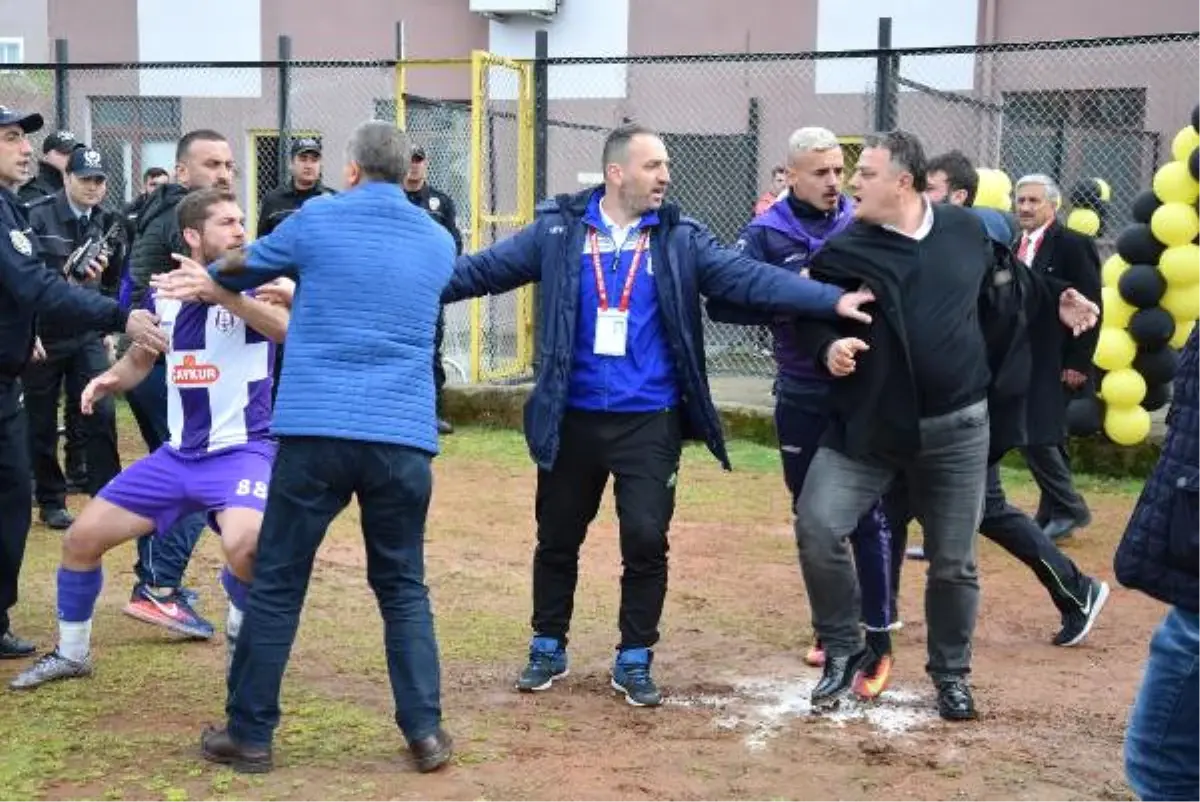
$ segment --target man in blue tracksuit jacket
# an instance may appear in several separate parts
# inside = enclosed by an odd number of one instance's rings
[[[708,388],[703,345],[701,295],[778,314],[862,318],[858,307],[872,299],[869,293],[849,293],[773,269],[720,246],[705,228],[662,201],[670,179],[665,145],[655,132],[637,125],[625,125],[607,135],[603,157],[605,185],[543,204],[537,220],[514,236],[479,253],[460,257],[442,300],[447,303],[539,282],[541,365],[525,414],[525,436],[539,471],[536,497],[537,545],[534,557],[532,639],[529,661],[516,683],[520,691],[542,691],[567,673],[566,646],[577,576],[579,550],[609,478],[613,474],[624,571],[619,619],[620,637],[611,683],[634,706],[654,706],[662,701],[650,671],[667,584],[667,533],[673,513],[682,440],[702,440],[725,467],[729,467],[720,421]]]
[[[808,127],[796,130],[789,139],[788,192],[749,223],[736,244],[747,256],[798,273],[804,273],[815,253],[853,221],[853,202],[841,192],[844,158],[836,135],[824,128]],[[791,318],[764,320],[716,300],[707,304],[711,318],[722,323],[771,324],[777,368],[775,421],[786,485],[792,497],[793,510],[828,420],[829,377],[817,369],[814,360],[799,344]],[[872,658],[854,683],[859,695],[873,698],[886,688],[893,659],[889,631],[892,620],[891,558],[890,531],[880,503],[860,519],[851,539],[862,596],[863,617]],[[818,639],[804,659],[811,665],[824,665],[824,653]]]

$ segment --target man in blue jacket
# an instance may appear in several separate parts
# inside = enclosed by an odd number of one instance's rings
[[[1187,800],[1200,798],[1200,771],[1197,764],[1200,698],[1198,602],[1198,557],[1200,553],[1198,502],[1200,483],[1200,387],[1197,331],[1194,327],[1180,355],[1166,437],[1160,458],[1142,492],[1117,551],[1114,566],[1119,582],[1171,606],[1154,635],[1139,694],[1129,718],[1125,744],[1125,765],[1128,782],[1140,799]]]
[[[525,412],[525,438],[539,470],[536,499],[537,543],[534,559],[532,637],[529,662],[517,681],[519,691],[542,691],[567,673],[567,638],[577,577],[579,551],[610,475],[614,476],[623,570],[619,622],[621,637],[612,673],[612,686],[635,706],[656,706],[662,699],[650,673],[667,583],[667,533],[673,513],[682,440],[701,439],[727,469],[729,465],[720,422],[707,385],[700,299],[704,295],[778,314],[868,319],[858,308],[873,299],[868,292],[844,292],[773,268],[721,247],[706,229],[663,201],[670,178],[666,148],[655,131],[628,124],[609,133],[603,151],[604,186],[544,203],[534,224],[481,253],[461,257],[442,299],[447,303],[540,282],[540,370]]]
[[[805,276],[812,258],[828,240],[853,223],[853,202],[841,192],[845,159],[835,134],[825,128],[809,127],[796,130],[790,138],[787,166],[787,193],[748,224],[737,244],[747,256]],[[794,509],[829,417],[829,380],[799,344],[793,320],[787,316],[765,321],[715,300],[708,305],[711,318],[724,323],[771,324],[777,368],[775,423],[785,478]],[[889,629],[892,624],[891,554],[890,531],[879,503],[860,520],[851,538],[862,597],[863,618],[872,657],[854,679],[855,693],[866,698],[875,698],[887,687],[893,660]],[[824,651],[818,638],[804,659],[811,665],[824,666]]]
[[[255,574],[228,679],[227,728],[205,731],[201,744],[205,758],[243,772],[264,772],[272,769],[272,739],[279,720],[280,687],[317,550],[332,520],[357,495],[367,553],[367,575],[384,618],[386,654],[398,723],[419,772],[437,770],[450,760],[453,744],[441,726],[439,655],[424,573],[424,531],[432,487],[431,461],[438,449],[432,369],[434,335],[441,294],[455,264],[452,237],[423,210],[409,202],[399,184],[406,172],[411,145],[404,133],[384,122],[365,122],[350,135],[343,193],[310,199],[269,234],[212,266],[210,273],[224,288],[241,292],[286,274],[298,282],[288,333],[287,369],[280,379],[271,430],[280,440],[255,561]],[[157,276],[155,286],[168,287],[188,279],[178,271]]]

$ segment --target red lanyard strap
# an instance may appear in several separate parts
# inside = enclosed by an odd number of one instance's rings
[[[628,312],[634,282],[643,253],[648,245],[649,231],[643,228],[635,244],[632,260],[619,303],[619,311]],[[590,234],[590,243],[593,260],[594,273],[599,301],[599,309],[606,312],[609,308],[609,300],[603,274],[603,270],[600,256],[597,231],[593,228]],[[620,251],[614,251],[614,266],[619,263]]]

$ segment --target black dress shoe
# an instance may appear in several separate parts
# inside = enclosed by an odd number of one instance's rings
[[[10,630],[0,636],[0,659],[15,659],[29,657],[37,651],[34,644],[17,636]]]
[[[442,418],[438,418],[437,423],[437,427],[439,435],[448,435],[454,433],[454,427],[450,422]]]
[[[74,519],[66,509],[61,507],[43,507],[40,512],[40,519],[43,524],[49,528],[56,530],[67,530],[73,523]]]
[[[840,700],[850,691],[855,675],[867,657],[868,652],[865,648],[852,655],[832,656],[826,653],[822,677],[811,693],[810,704],[814,711],[827,710],[836,707]]]
[[[453,755],[453,742],[450,736],[441,727],[433,734],[409,743],[409,749],[418,771],[424,773],[435,771],[448,763]]]
[[[934,682],[937,690],[938,711],[941,718],[952,721],[972,720],[978,718],[970,688],[965,677],[953,676],[935,678]]]
[[[269,746],[264,748],[250,747],[239,744],[233,740],[226,729],[218,729],[209,727],[203,732],[200,745],[203,756],[208,761],[228,766],[240,773],[266,773],[273,769],[272,751]]]

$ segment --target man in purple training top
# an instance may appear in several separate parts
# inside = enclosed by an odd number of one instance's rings
[[[806,275],[809,262],[827,241],[853,222],[853,204],[841,191],[844,161],[839,141],[831,131],[816,126],[797,129],[789,139],[786,194],[753,220],[744,231],[737,246],[752,258]],[[828,420],[828,379],[816,369],[813,358],[800,347],[791,317],[765,321],[744,310],[710,301],[710,317],[721,322],[749,324],[771,323],[777,367],[775,420],[785,478],[794,508]],[[854,681],[854,691],[863,698],[876,698],[887,686],[893,660],[889,630],[892,624],[891,602],[890,529],[878,503],[859,522],[851,538],[862,595],[863,616],[871,657]],[[804,660],[814,666],[824,665],[824,650],[817,639]]]
[[[13,689],[33,688],[50,681],[88,676],[92,672],[90,641],[92,613],[102,585],[101,556],[116,546],[151,532],[164,532],[185,515],[205,511],[221,536],[227,562],[220,577],[230,599],[227,633],[231,654],[244,609],[275,451],[269,432],[274,344],[285,337],[289,316],[285,309],[215,286],[202,266],[245,244],[244,217],[233,195],[217,188],[192,193],[178,205],[180,227],[192,258],[177,256],[181,271],[208,285],[201,302],[180,302],[162,291],[147,297],[171,339],[167,359],[170,441],[117,476],[87,505],[66,534],[57,581],[59,646],[17,677],[10,685]],[[86,415],[100,398],[133,387],[153,369],[157,354],[135,346],[110,370],[94,379],[84,391],[80,407]]]

